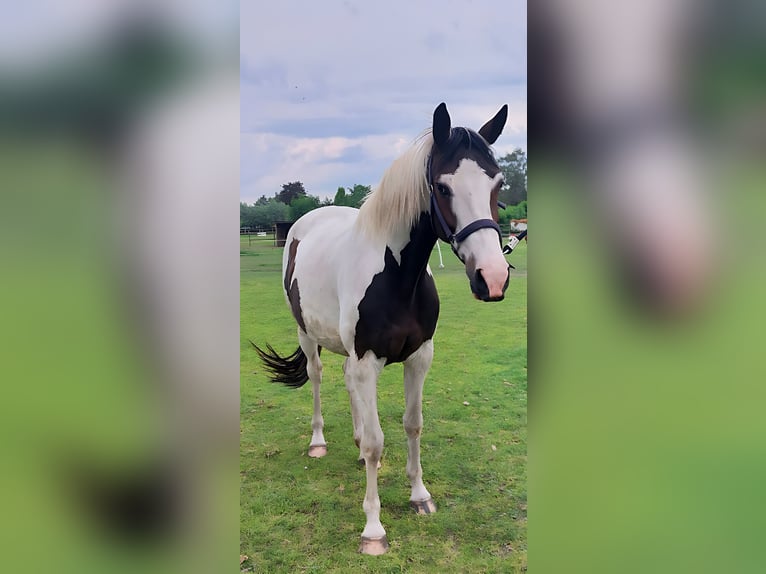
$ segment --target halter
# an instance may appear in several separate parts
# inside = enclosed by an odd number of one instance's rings
[[[458,252],[459,245],[472,234],[480,229],[487,228],[494,229],[498,235],[500,244],[502,247],[502,233],[498,224],[493,219],[479,219],[470,223],[457,232],[453,232],[447,223],[436,200],[431,175],[432,161],[433,155],[429,154],[427,165],[427,179],[430,191],[430,198],[431,212],[435,214],[444,235],[451,246],[453,253],[462,261],[464,261]],[[505,207],[503,203],[497,202],[501,207]],[[437,235],[439,235],[438,231],[434,230]]]

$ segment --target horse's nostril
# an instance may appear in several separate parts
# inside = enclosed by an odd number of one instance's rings
[[[488,293],[488,287],[485,279],[482,273],[482,269],[476,269],[476,283],[478,290],[482,293]]]
[[[486,301],[489,297],[489,288],[483,275],[481,269],[477,269],[474,274],[471,280],[471,288],[475,296],[481,300]]]

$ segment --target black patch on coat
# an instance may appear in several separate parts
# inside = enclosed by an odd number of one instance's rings
[[[456,171],[461,160],[466,158],[474,160],[490,177],[494,177],[500,170],[491,148],[479,134],[469,128],[457,127],[451,130],[448,140],[440,145],[434,145],[432,151],[430,175],[432,184],[436,184],[439,175],[452,173]]]
[[[300,295],[297,280],[293,280],[293,276],[295,267],[295,260],[298,246],[300,241],[294,238],[289,247],[287,266],[285,270],[284,279],[284,288],[287,294],[293,316],[304,333],[306,332],[305,324],[302,315],[300,304]]]
[[[428,213],[423,212],[410,233],[410,241],[401,252],[401,263],[397,263],[390,248],[386,247],[383,270],[374,276],[358,306],[359,316],[355,334],[355,353],[361,358],[369,349],[378,357],[385,357],[388,364],[404,361],[434,334],[439,314],[439,300],[433,278],[426,272],[426,265],[436,240]]]

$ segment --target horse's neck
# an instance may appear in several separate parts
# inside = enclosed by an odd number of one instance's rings
[[[394,250],[398,251],[397,272],[401,281],[400,285],[403,292],[408,291],[414,292],[420,280],[425,273],[429,258],[437,239],[432,227],[429,212],[422,212],[419,218],[406,235],[398,238],[390,243],[388,247],[394,257]]]

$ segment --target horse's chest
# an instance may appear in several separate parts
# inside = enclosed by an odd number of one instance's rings
[[[428,273],[423,273],[412,290],[401,289],[400,278],[392,273],[386,274],[385,270],[373,279],[358,307],[359,315],[355,335],[355,353],[360,357],[371,349],[377,357],[386,357],[386,364],[404,361],[426,341],[432,338],[436,327],[439,311],[439,300],[433,279]]]

